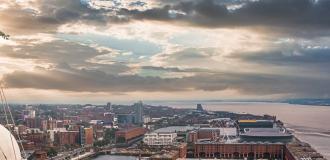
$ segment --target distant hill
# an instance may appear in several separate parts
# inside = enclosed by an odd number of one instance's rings
[[[330,99],[291,99],[283,101],[285,103],[294,104],[307,105],[311,105],[326,106],[330,106]]]

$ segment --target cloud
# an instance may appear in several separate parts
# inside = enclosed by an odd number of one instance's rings
[[[250,74],[236,73],[198,74],[194,76],[181,78],[142,77],[138,75],[126,75],[122,76],[110,74],[97,70],[75,69],[67,65],[64,65],[50,70],[43,68],[39,68],[32,72],[22,71],[16,71],[12,73],[4,75],[3,79],[7,87],[12,88],[27,88],[51,90],[56,90],[80,92],[133,92],[137,91],[156,92],[195,91],[193,90],[212,91],[220,91],[229,89],[238,91],[242,94],[262,95],[263,94],[287,94],[315,96],[323,96],[330,90],[328,83],[329,79],[323,79],[300,77],[271,74]]]
[[[330,49],[327,44],[327,39],[322,39],[320,43],[317,42],[320,40],[313,40],[312,43],[304,41],[301,45],[301,42],[286,42],[280,44],[274,45],[261,51],[255,52],[242,52],[233,54],[227,57],[228,58],[238,59],[243,61],[247,63],[252,63],[257,64],[261,66],[265,66],[272,67],[270,66],[285,67],[290,72],[297,74],[315,76],[320,76],[324,77],[324,74],[329,74],[330,60]]]
[[[326,0],[313,1],[311,0],[269,0],[247,1],[234,1],[241,6],[233,10],[230,9],[230,3],[221,3],[216,0],[205,0],[201,1],[197,0],[195,1],[180,1],[175,4],[170,4],[160,8],[154,8],[144,11],[130,11],[129,13],[136,19],[144,19],[164,21],[181,22],[197,26],[213,28],[220,27],[259,27],[278,28],[278,30],[290,30],[293,35],[296,31],[300,34],[307,33],[305,32],[301,33],[299,29],[311,30],[318,29],[328,30],[330,23],[329,19],[325,16],[330,14],[330,1]],[[181,11],[186,14],[181,14],[174,17],[169,14],[171,10]]]
[[[102,27],[120,23],[125,23],[138,20],[153,20],[162,21],[175,24],[188,25],[211,28],[248,27],[257,28],[264,30],[271,29],[272,31],[290,33],[291,35],[300,36],[322,35],[321,32],[329,33],[330,20],[325,15],[330,15],[330,2],[327,0],[320,0],[316,1],[312,0],[240,0],[236,1],[198,0],[162,1],[163,0],[147,1],[130,1],[109,7],[94,8],[79,0],[52,0],[48,1],[40,0],[36,0],[31,5],[30,9],[16,4],[6,9],[0,10],[0,17],[5,22],[1,22],[4,27],[3,30],[12,33],[29,34],[39,32],[56,32],[57,28],[62,25],[78,23]],[[143,7],[149,6],[143,9],[137,9],[134,7]],[[304,32],[304,30],[309,30],[309,32]]]
[[[312,49],[282,50],[266,51],[263,53],[255,53],[242,55],[238,56],[240,58],[245,60],[258,62],[266,64],[285,65],[294,65],[301,64],[305,65],[312,64],[319,64],[326,63],[330,64],[330,49],[326,48],[310,48]]]
[[[13,35],[22,34],[28,35],[30,34],[47,32],[48,33],[55,33],[58,27],[64,24],[73,23],[79,22],[84,24],[93,25],[104,26],[111,22],[119,23],[120,22],[125,21],[110,13],[113,12],[102,9],[92,9],[87,6],[82,4],[80,0],[36,0],[28,5],[21,6],[19,2],[13,3],[9,1],[3,3],[11,4],[11,6],[7,8],[0,11],[0,17],[2,21],[0,23],[3,27],[3,30],[7,31],[10,34],[15,34]]]
[[[69,64],[76,68],[86,68],[97,69],[108,73],[116,74],[128,72],[132,69],[126,65],[128,64],[120,62],[113,57],[116,56],[117,52],[110,48],[100,47],[96,45],[88,45],[72,42],[55,39],[48,41],[42,41],[39,37],[40,43],[35,43],[38,41],[34,39],[26,39],[22,37],[18,39],[14,39],[18,42],[15,46],[9,45],[0,46],[1,54],[0,58],[9,58],[13,61],[31,61],[32,64],[28,64],[34,66],[38,66],[41,64],[54,67],[59,64]],[[100,63],[100,61],[110,62],[112,63]]]
[[[165,52],[161,54],[155,55],[152,60],[154,65],[160,66],[186,68],[192,68],[209,69],[221,71],[224,69],[229,66],[235,65],[236,62],[233,62],[228,59],[226,60],[222,58],[225,54],[225,51],[222,50],[222,48],[197,48],[187,47],[189,48],[182,47],[178,47],[169,51],[169,53]]]
[[[0,8],[1,30],[11,35],[11,40],[0,44],[0,66],[1,76],[8,87],[20,89],[24,88],[80,92],[104,92],[108,93],[157,92],[165,93],[199,91],[211,93],[228,90],[234,90],[241,94],[256,95],[290,94],[294,95],[315,97],[325,95],[329,90],[329,44],[330,20],[326,15],[330,15],[330,1],[324,0],[173,0],[136,0],[118,1],[110,6],[99,7],[91,5],[88,0],[84,1],[76,0],[30,0],[19,4],[10,0],[6,0]],[[98,1],[101,5],[112,1]]]

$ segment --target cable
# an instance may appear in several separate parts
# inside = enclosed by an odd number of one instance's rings
[[[12,114],[11,110],[8,104],[7,99],[4,92],[3,86],[1,84],[3,83],[0,83],[0,87],[2,95],[3,98],[0,99],[3,99],[5,103],[11,118],[14,128],[15,128],[16,125],[13,117]],[[24,158],[27,158],[26,153],[23,146],[21,136],[20,138],[20,134],[21,133],[17,132],[17,136],[19,141],[20,147],[21,147],[23,152]],[[6,118],[8,119],[7,116],[6,114]],[[8,120],[7,122],[8,125]]]
[[[7,112],[5,107],[4,100],[2,93],[2,91],[0,91],[1,94],[0,94],[2,106],[4,111],[5,116],[6,124],[9,124],[9,121],[7,116]],[[0,84],[1,86],[1,82]]]
[[[2,150],[1,148],[0,150],[1,152],[6,160],[7,160],[7,158],[3,151]]]
[[[2,88],[0,85],[1,89],[0,92],[2,105],[5,111],[5,115],[7,123],[8,126],[9,124],[7,114],[5,106],[4,105],[3,106],[4,102],[5,97],[4,97]],[[13,149],[15,157],[15,160],[17,160],[16,151],[14,145],[13,137],[10,135],[9,135],[11,143],[11,145]]]
[[[8,117],[6,110],[6,106],[4,106],[4,98],[5,100],[3,93],[2,89],[1,88],[0,93],[1,99],[3,107],[5,111],[5,115],[7,126],[9,123],[8,118],[7,115]],[[11,142],[13,151],[15,156],[15,160],[17,160],[16,153],[16,151],[14,147],[14,143],[12,138],[14,138],[10,135],[9,134]],[[0,87],[2,88],[1,85]]]

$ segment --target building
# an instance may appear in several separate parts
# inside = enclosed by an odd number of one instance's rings
[[[26,106],[26,110],[23,110],[23,115],[22,115],[24,120],[27,118],[35,118],[36,116],[36,112],[33,108],[32,106]]]
[[[79,136],[79,131],[58,131],[60,132],[56,132],[54,136],[55,142],[55,144],[59,146],[70,145],[74,145],[78,144]]]
[[[151,122],[151,117],[149,116],[144,116],[143,119],[143,123],[146,124]]]
[[[51,119],[53,118],[49,118],[47,121],[47,130],[52,130],[56,128],[57,128],[56,121],[56,120]]]
[[[195,149],[194,153],[196,158],[210,158],[215,159],[213,158],[230,159],[246,159],[244,158],[251,159],[277,159],[282,158],[284,157],[283,153],[284,149],[285,146],[283,144],[271,143],[251,143],[247,144],[243,143],[228,143],[230,144],[207,141],[205,142],[199,142],[195,143]]]
[[[105,109],[107,110],[105,111],[112,111],[112,104],[109,102],[108,102]]]
[[[192,143],[193,143],[197,142],[198,138],[197,133],[197,131],[190,131],[188,134],[187,142]]]
[[[29,133],[25,135],[25,140],[27,140],[36,143],[34,144],[38,144],[41,145],[46,143],[47,138],[47,134],[45,134],[42,132],[31,132],[33,133]]]
[[[244,131],[244,133],[240,134],[240,137],[241,141],[248,142],[272,142],[274,143],[279,142],[286,143],[291,141],[293,137],[294,136],[290,133],[286,132],[286,130],[285,129],[277,128],[245,128]]]
[[[110,112],[107,112],[103,113],[101,120],[103,120],[103,123],[106,124],[113,124],[114,123],[115,113]]]
[[[85,136],[85,146],[92,146],[94,141],[94,135],[93,128],[84,128]]]
[[[238,135],[238,133],[237,128],[233,127],[230,127],[226,128],[219,128],[220,130],[220,136],[222,137],[226,136],[231,137],[237,137]]]
[[[117,114],[116,117],[117,115],[117,120],[118,124],[133,124],[135,121],[135,115],[133,114]]]
[[[144,128],[140,127],[136,127],[134,128],[129,128],[120,130],[115,132],[115,138],[117,145],[128,145],[140,140],[144,137],[142,136],[148,131]]]
[[[138,124],[142,124],[143,122],[143,107],[144,109],[143,104],[140,100],[140,102],[134,104],[135,112],[135,123]]]
[[[274,120],[239,120],[238,123],[240,130],[242,131],[246,128],[273,128],[274,126]]]
[[[24,125],[18,125],[17,128],[19,134],[21,134],[26,133],[27,127]]]
[[[26,119],[25,117],[25,122],[27,127],[30,128],[41,128],[42,119],[41,119],[37,117],[34,118],[28,117]]]
[[[79,126],[79,144],[82,146],[86,145],[85,144],[86,138],[85,134],[85,130],[84,126]]]
[[[57,126],[53,128],[64,128],[64,121],[60,120],[56,120],[56,125],[54,126]]]
[[[199,128],[197,132],[197,139],[206,139],[215,140],[221,138],[219,139],[224,139],[233,138],[238,136],[236,128]]]
[[[197,132],[197,138],[199,139],[203,139],[216,140],[219,136],[220,138],[220,130],[217,128],[200,128]]]
[[[164,133],[155,132],[151,133],[145,134],[144,139],[143,138],[144,143],[148,145],[157,146],[172,145],[175,141],[177,137],[177,134],[175,133]]]
[[[202,104],[197,104],[197,111],[203,112],[204,110],[202,106]]]

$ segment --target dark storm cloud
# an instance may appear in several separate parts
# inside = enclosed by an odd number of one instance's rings
[[[127,22],[131,19],[138,20],[146,19],[150,20],[169,21],[182,22],[185,24],[195,25],[203,27],[268,27],[272,28],[277,27],[279,31],[287,29],[291,32],[300,32],[295,34],[304,34],[311,35],[310,30],[315,34],[319,33],[318,28],[328,32],[330,25],[330,18],[326,15],[330,15],[330,0],[261,0],[257,1],[243,0],[222,1],[216,0],[194,0],[166,1],[162,2],[164,5],[143,11],[139,10],[131,10],[128,8],[118,8],[114,7],[106,9],[94,9],[86,4],[81,3],[80,0],[39,0],[38,6],[40,13],[21,9],[23,8],[12,8],[0,11],[0,16],[13,22],[4,29],[10,32],[22,32],[33,31],[38,32],[55,31],[59,25],[64,24],[78,22],[99,26],[106,26],[106,24]],[[141,6],[148,5],[139,0],[130,4],[136,6]],[[235,9],[230,9],[230,5],[241,5]],[[309,32],[302,32],[298,29],[308,30]]]
[[[65,23],[73,21],[84,21],[88,23],[99,23],[102,25],[106,24],[109,19],[110,21],[110,17],[107,17],[106,13],[107,13],[105,10],[101,9],[92,9],[87,6],[82,4],[79,0],[47,0],[43,0],[40,7],[41,11],[40,17],[51,19],[54,21],[58,23]]]
[[[266,50],[259,52],[248,53],[244,53],[244,52],[231,55],[229,58],[233,58],[240,59],[246,62],[251,63],[256,63],[265,66],[284,66],[301,70],[305,69],[306,70],[312,70],[312,73],[323,73],[325,72],[330,73],[329,69],[330,67],[330,49],[327,47],[313,46],[308,47],[301,47],[283,48],[285,47],[275,48],[270,50]]]
[[[325,77],[323,76],[329,77],[330,72],[329,67],[330,69],[330,49],[325,47],[326,48],[319,47],[301,48],[297,47],[297,48],[286,49],[282,48],[278,48],[271,50],[266,50],[259,52],[247,53],[243,53],[245,52],[234,54],[228,57],[229,58],[239,59],[243,61],[251,64],[252,63],[257,64],[261,66],[268,67],[276,66],[277,67],[285,67],[296,73],[300,73],[302,75],[313,75],[316,77],[320,76]]]
[[[290,65],[305,64],[303,65],[312,64],[319,64],[326,63],[330,65],[330,49],[324,49],[306,49],[287,51],[282,51],[278,50],[274,51],[268,51],[270,52],[264,51],[263,53],[241,54],[236,57],[249,61],[253,61],[268,64]]]
[[[247,74],[229,73],[207,74],[198,74],[192,77],[176,78],[143,77],[136,75],[119,76],[96,70],[78,69],[74,69],[68,66],[59,66],[57,69],[51,70],[40,68],[38,72],[17,71],[9,74],[4,75],[3,79],[7,87],[16,88],[55,89],[53,90],[74,91],[99,92],[112,92],[153,91],[167,92],[172,91],[189,91],[194,90],[215,91],[219,91],[227,89],[232,89],[240,91],[242,93],[247,93],[256,95],[263,94],[288,94],[316,96],[322,96],[329,92],[330,88],[329,83],[329,79],[316,79],[312,78],[265,74]]]
[[[37,0],[34,5],[38,10],[38,11],[31,9],[25,9],[18,6],[3,10],[0,11],[0,17],[2,17],[4,25],[2,29],[7,31],[10,34],[30,34],[44,32],[55,32],[60,25],[65,24],[79,22],[86,24],[100,26],[105,26],[109,23],[113,22],[115,23],[124,22],[125,20],[110,14],[111,10],[97,9],[93,9],[81,3],[80,0]]]
[[[315,29],[319,28],[326,29],[330,26],[330,17],[325,15],[330,15],[330,1],[326,0],[312,1],[314,0],[270,0],[248,1],[240,1],[236,4],[240,4],[243,6],[233,10],[228,9],[228,3],[220,3],[216,0],[206,0],[200,1],[188,1],[166,6],[161,8],[155,8],[141,12],[132,12],[133,17],[137,19],[146,19],[168,21],[178,21],[187,22],[196,25],[207,27],[235,27],[256,26],[281,27],[309,29]],[[177,10],[186,13],[186,15],[179,15],[175,18],[169,14],[170,10]]]

